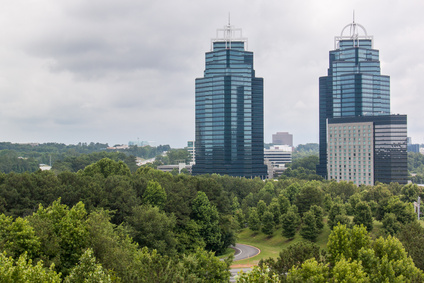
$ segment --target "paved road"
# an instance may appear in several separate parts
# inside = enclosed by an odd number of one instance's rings
[[[231,247],[235,250],[234,257],[234,262],[244,259],[250,258],[260,253],[260,251],[258,248],[251,246],[241,244],[237,244],[233,247]],[[230,270],[231,274],[230,282],[235,282],[234,278],[240,270],[243,270],[244,272],[248,272],[252,269],[249,267],[243,267],[241,268],[234,268]]]
[[[260,253],[260,250],[257,248],[252,246],[240,244],[237,244],[233,247],[231,247],[235,250],[234,257],[234,261],[238,261],[244,259],[250,258]]]

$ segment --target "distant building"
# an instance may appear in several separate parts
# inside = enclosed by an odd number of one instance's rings
[[[419,153],[420,151],[420,145],[418,144],[408,144],[407,147],[407,151],[410,152]]]
[[[277,132],[277,133],[272,135],[272,143],[275,145],[288,145],[292,147],[293,145],[293,135],[288,133],[289,132]]]
[[[406,147],[407,125],[407,119],[406,115],[387,115],[383,116],[349,117],[328,119],[327,138],[328,149],[327,154],[328,162],[327,167],[328,179],[351,181],[358,185],[364,184],[369,185],[374,185],[377,181],[383,183],[397,182],[400,184],[407,184],[407,154]]]
[[[292,155],[293,149],[291,146],[285,145],[275,145],[273,146],[272,146],[268,149],[264,149],[264,156],[265,160],[270,161],[274,168],[275,167],[284,167],[285,164],[290,163],[291,163],[292,159]]]
[[[186,165],[185,163],[181,163],[177,165],[163,165],[157,166],[157,170],[159,170],[165,172],[171,172],[175,169],[178,169],[178,171],[180,174],[182,169],[187,169],[190,175],[191,173],[192,175],[192,165]]]
[[[106,148],[112,150],[121,149],[127,149],[130,147],[127,145],[121,144],[123,145],[117,145],[112,147],[108,147]]]
[[[39,164],[39,169],[43,171],[46,171],[51,170],[52,166],[51,166],[44,164]]]
[[[285,169],[285,164],[292,162],[292,157],[293,147],[286,145],[275,145],[268,148],[270,149],[264,148],[264,155],[265,163],[268,167],[268,178],[272,179],[282,174]]]
[[[407,139],[407,151],[410,152],[419,153],[420,151],[420,145],[418,144],[412,144],[412,139],[413,138],[409,137]]]
[[[218,174],[251,178],[255,177],[266,178],[267,170],[264,164],[263,111],[263,79],[256,77],[253,62],[253,52],[247,51],[247,39],[242,37],[241,29],[236,29],[228,23],[224,28],[217,31],[218,38],[212,40],[212,50],[206,53],[206,64],[203,78],[196,78],[195,89],[195,133],[196,163],[193,167],[193,175],[214,173]]]
[[[136,146],[140,147],[149,146],[156,146],[156,142],[152,141],[129,141],[128,144],[130,146]]]
[[[187,144],[187,149],[190,154],[190,158],[191,158],[190,164],[193,165],[195,164],[195,156],[196,152],[195,147],[195,141],[188,141]]]
[[[316,173],[327,179],[352,181],[356,184],[374,184],[378,181],[383,183],[398,182],[402,184],[407,184],[407,154],[406,149],[407,127],[407,115],[390,115],[390,76],[381,75],[379,56],[379,50],[373,49],[373,36],[368,36],[364,27],[354,21],[343,29],[340,36],[335,36],[335,49],[330,52],[328,74],[319,80],[319,152],[320,161]],[[344,34],[345,30],[350,31],[349,35]]]

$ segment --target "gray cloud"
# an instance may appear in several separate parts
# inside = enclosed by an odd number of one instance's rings
[[[0,13],[0,24],[5,28],[0,31],[3,40],[0,50],[0,125],[2,129],[2,140],[15,142],[52,141],[71,143],[89,141],[114,143],[124,143],[137,138],[180,147],[194,137],[194,79],[204,75],[204,53],[210,50],[210,39],[215,37],[215,29],[225,26],[230,11],[232,24],[243,29],[243,35],[249,38],[249,49],[255,53],[255,67],[257,76],[263,77],[265,82],[265,140],[270,142],[272,132],[288,131],[294,134],[295,143],[318,142],[318,77],[326,75],[328,64],[328,51],[333,48],[333,39],[352,18],[352,10],[356,12],[356,20],[367,28],[368,33],[374,35],[374,47],[380,50],[382,73],[391,76],[392,112],[408,114],[409,134],[417,142],[424,143],[424,113],[421,109],[424,102],[421,94],[424,53],[424,42],[420,35],[424,32],[423,7],[421,1],[378,0],[337,1],[333,0],[317,1],[241,1],[205,1],[183,0],[171,1],[99,0],[87,1],[77,0],[28,2],[23,0],[6,2]]]

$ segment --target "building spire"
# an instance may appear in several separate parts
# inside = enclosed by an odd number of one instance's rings
[[[211,40],[211,50],[213,50],[213,43],[216,42],[224,42],[226,43],[226,47],[227,49],[231,49],[231,43],[234,41],[241,41],[246,43],[245,50],[247,50],[247,38],[242,37],[242,29],[240,28],[235,28],[235,27],[231,25],[231,23],[230,12],[228,15],[228,24],[223,27],[225,28],[221,29],[217,29],[216,36],[217,37]]]
[[[335,49],[339,48],[338,47],[338,43],[342,40],[353,40],[354,42],[354,46],[358,47],[359,45],[360,39],[370,39],[372,44],[373,40],[373,37],[368,35],[366,30],[362,25],[355,22],[355,10],[353,10],[353,19],[352,23],[349,24],[344,27],[341,32],[341,35],[335,37]],[[344,35],[344,32],[348,27],[350,31],[349,35]],[[359,29],[363,30],[362,31],[363,35],[359,35]]]

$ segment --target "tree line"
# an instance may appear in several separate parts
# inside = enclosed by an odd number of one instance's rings
[[[356,187],[353,183],[332,181],[302,180],[285,176],[277,180],[247,179],[216,175],[191,176],[186,174],[171,175],[147,166],[132,171],[124,161],[104,158],[75,172],[37,171],[33,173],[0,173],[0,246],[5,253],[1,259],[17,275],[21,269],[32,268],[43,274],[64,280],[95,273],[117,282],[144,282],[148,280],[155,282],[223,282],[228,280],[230,260],[217,262],[213,254],[220,254],[236,241],[236,234],[241,229],[247,229],[271,235],[281,228],[283,236],[290,240],[298,233],[312,246],[326,224],[334,231],[343,230],[346,235],[358,233],[359,226],[368,233],[373,230],[374,220],[381,221],[383,228],[381,237],[386,241],[390,236],[400,240],[399,245],[409,253],[415,266],[422,269],[424,265],[422,248],[411,245],[411,239],[421,240],[424,234],[413,211],[412,202],[419,196],[424,196],[421,188],[413,184],[403,186],[395,183]],[[328,280],[333,269],[342,258],[335,255],[335,250],[328,249],[327,254],[321,252],[314,262],[307,262],[311,266],[317,266],[326,272]],[[271,261],[266,262],[268,268],[282,280],[287,280],[283,275],[288,270],[303,270],[302,266],[310,256],[302,261],[286,264],[282,271],[279,258],[273,265]],[[361,257],[350,258],[344,252],[346,264],[363,262]],[[373,238],[365,247],[370,255],[375,244]],[[375,267],[383,256],[376,258],[370,257]]]

